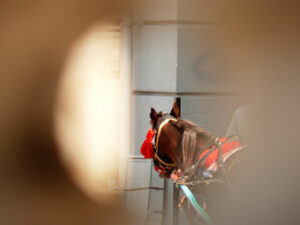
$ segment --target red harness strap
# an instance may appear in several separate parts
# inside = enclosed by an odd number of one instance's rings
[[[222,144],[222,152],[225,160],[234,150],[235,150],[241,147],[243,145],[238,141],[230,141],[226,142],[227,140],[227,138],[224,137],[219,139],[219,140]],[[219,155],[219,150],[217,147],[215,150],[208,155],[206,159],[204,164],[204,168],[207,168],[214,164],[217,160]],[[206,149],[200,154],[199,159],[200,159],[205,156],[208,151],[210,151],[210,149]],[[214,148],[217,146],[215,145],[211,147]]]

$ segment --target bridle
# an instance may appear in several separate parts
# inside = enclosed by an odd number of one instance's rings
[[[154,159],[153,161],[155,166],[157,166],[161,173],[166,174],[171,174],[174,169],[176,169],[176,165],[168,156],[164,156],[160,154],[159,149],[159,141],[161,133],[162,128],[170,121],[177,121],[177,119],[170,115],[164,112],[162,112],[162,116],[155,128],[154,128],[156,132],[155,136],[153,139],[152,144],[154,151],[155,149]]]

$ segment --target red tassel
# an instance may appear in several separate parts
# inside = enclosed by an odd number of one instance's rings
[[[144,155],[144,158],[154,158],[154,154],[155,152],[152,145],[152,141],[155,134],[155,132],[152,128],[150,129],[149,129],[147,134],[146,137],[146,138],[142,145],[140,150],[142,155]]]

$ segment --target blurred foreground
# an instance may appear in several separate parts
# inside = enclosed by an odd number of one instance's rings
[[[55,138],[55,116],[60,76],[65,65],[65,59],[73,43],[80,37],[95,23],[120,14],[122,7],[117,1],[66,1],[30,1],[20,2],[2,1],[0,9],[1,20],[0,55],[0,100],[1,104],[0,111],[0,150],[0,171],[1,175],[0,192],[0,224],[25,225],[53,224],[57,225],[90,224],[115,224],[126,223],[126,217],[120,206],[119,198],[115,195],[108,195],[102,191],[100,197],[103,201],[96,202],[96,198],[92,199],[71,178],[70,165],[63,161]],[[91,186],[91,181],[82,179],[83,175],[81,175],[81,186]],[[78,145],[76,139],[68,140]],[[100,191],[102,186],[98,186]]]
[[[108,197],[102,191],[97,203],[89,197],[95,195],[84,193],[86,180],[90,182],[91,177],[79,184],[67,171],[67,165],[60,158],[60,151],[54,137],[54,114],[60,76],[64,67],[68,50],[75,40],[96,22],[127,12],[126,3],[122,1],[106,1],[80,0],[72,1],[64,1],[18,2],[2,1],[0,9],[1,20],[0,49],[0,125],[0,171],[1,175],[0,192],[0,224],[43,224],[126,224],[126,215],[119,206],[120,199],[115,194]],[[224,210],[224,224],[263,224],[299,224],[300,184],[298,172],[300,171],[300,151],[298,142],[300,106],[299,45],[299,3],[291,1],[215,1],[215,12],[220,16],[219,20],[225,29],[221,30],[215,44],[217,52],[228,57],[224,63],[245,97],[245,105],[252,107],[248,139],[250,148],[247,158],[246,168],[237,193],[237,200],[228,203],[228,208]],[[80,168],[87,171],[91,168]]]

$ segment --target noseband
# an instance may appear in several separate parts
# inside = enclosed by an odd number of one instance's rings
[[[176,164],[167,156],[162,156],[159,152],[159,148],[158,150],[159,145],[159,141],[161,133],[162,128],[170,121],[177,121],[177,119],[176,119],[170,115],[165,113],[164,112],[162,117],[159,121],[155,129],[156,130],[156,134],[152,144],[153,145],[153,149],[155,149],[154,160],[154,165],[155,165],[162,171],[160,172],[168,173],[172,173],[172,171],[176,168]]]

